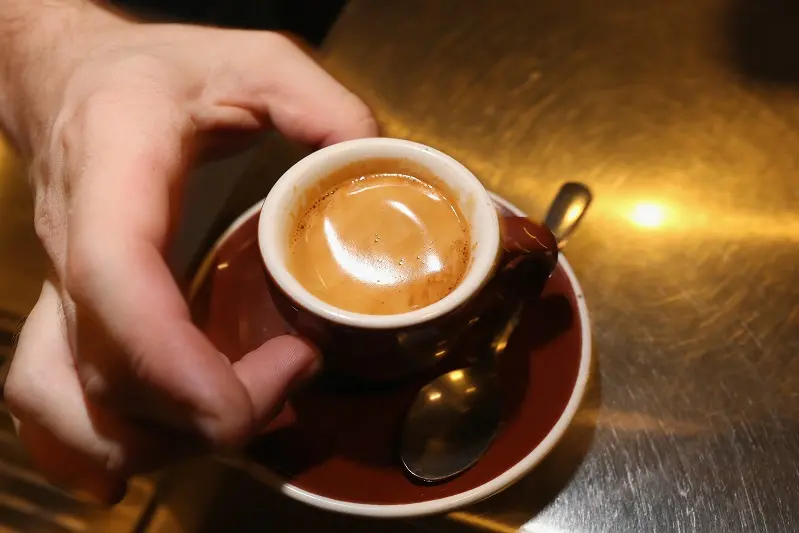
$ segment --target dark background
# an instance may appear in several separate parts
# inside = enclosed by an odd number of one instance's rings
[[[159,15],[186,22],[251,29],[266,29],[288,31],[301,36],[314,45],[319,45],[346,2],[342,0],[236,0],[230,1],[208,0],[183,1],[167,0],[116,0],[115,4],[130,11],[143,12]]]

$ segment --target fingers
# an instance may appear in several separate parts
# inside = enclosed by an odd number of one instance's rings
[[[64,332],[57,291],[50,283],[46,283],[39,300],[26,322],[7,378],[4,393],[12,414],[16,417],[18,432],[34,463],[52,482],[87,491],[103,501],[112,501],[124,495],[125,479],[124,471],[131,466],[133,449],[142,449],[143,437],[134,430],[105,426],[111,433],[98,433],[98,426],[89,413],[75,371]]]
[[[92,399],[142,419],[196,433],[217,447],[236,446],[244,442],[283,397],[294,379],[302,379],[315,360],[313,350],[298,339],[277,340],[246,356],[235,369],[191,322],[187,306],[162,256],[170,229],[169,215],[186,163],[174,154],[191,153],[192,125],[188,117],[182,117],[166,104],[161,108],[149,97],[144,108],[136,98],[88,113],[80,129],[84,139],[76,160],[81,162],[71,197],[65,286],[76,305],[67,316],[74,336],[70,339],[86,392]],[[108,131],[108,124],[125,124],[125,131]]]
[[[123,463],[123,452],[118,443],[111,440],[93,440],[94,429],[83,402],[81,386],[76,376],[59,315],[59,301],[56,289],[49,282],[44,285],[40,298],[23,327],[7,380],[5,395],[12,411],[22,422],[30,421],[48,427],[60,438],[78,448],[86,450],[100,463],[115,465]],[[42,408],[56,403],[61,411],[69,416],[58,416],[52,409]]]
[[[294,388],[312,378],[319,370],[321,359],[317,351],[302,339],[290,335],[272,339],[234,364],[234,370],[248,392],[254,407],[255,431],[261,430],[276,415],[276,411],[281,407],[286,395]]]
[[[183,176],[196,150],[197,127],[204,125],[176,102],[168,87],[95,93],[61,134],[68,197],[65,256],[54,257],[63,288],[47,284],[22,336],[6,389],[21,435],[38,464],[55,480],[81,485],[105,500],[119,498],[128,476],[192,448],[189,439],[198,437],[216,447],[237,446],[262,428],[295,385],[309,378],[319,366],[316,350],[301,339],[287,336],[272,340],[232,365],[192,323],[184,300],[163,258],[178,213]],[[288,41],[279,40],[248,60],[230,61],[242,79],[252,79],[218,101],[220,108],[234,109],[223,121],[241,121],[247,130],[268,119],[290,139],[322,145],[377,133],[373,118],[365,106]],[[164,426],[184,432],[174,441],[175,433],[162,431]],[[263,69],[252,58],[272,61]],[[250,67],[263,74],[249,77]]]
[[[115,504],[122,500],[127,489],[127,482],[118,476],[108,473],[85,455],[77,450],[67,446],[47,428],[32,421],[18,422],[18,435],[37,468],[51,483],[69,490],[87,494],[98,501],[109,504]]]
[[[97,98],[83,115],[79,130],[84,140],[79,153],[72,155],[80,164],[71,196],[65,288],[78,304],[69,323],[76,325],[72,344],[89,394],[97,401],[110,403],[148,418],[187,430],[198,429],[212,440],[237,441],[247,434],[253,411],[245,390],[228,363],[190,322],[186,305],[162,257],[167,240],[173,190],[178,189],[186,162],[179,160],[191,138],[190,123],[167,102],[129,98],[116,106]],[[134,394],[140,395],[144,409],[139,409],[128,400]],[[98,345],[94,340],[107,336],[109,342]],[[123,353],[112,353],[114,346]]]
[[[292,388],[311,377],[320,365],[316,349],[298,337],[275,338],[232,365],[191,322],[187,306],[163,258],[178,214],[185,172],[197,150],[198,131],[233,125],[246,134],[270,123],[290,139],[313,145],[324,145],[378,133],[369,109],[284,37],[263,33],[225,32],[228,48],[220,45],[213,72],[224,71],[224,76],[209,75],[205,83],[160,79],[161,70],[150,72],[128,88],[118,85],[90,94],[52,133],[58,144],[58,168],[47,178],[63,183],[68,205],[57,207],[59,235],[44,226],[38,228],[43,237],[59,244],[53,257],[62,287],[47,283],[23,331],[4,391],[20,434],[34,460],[54,481],[80,487],[108,502],[121,498],[128,476],[195,449],[197,438],[216,447],[238,446],[267,422]],[[183,105],[197,94],[203,92],[201,106]],[[200,64],[214,63],[210,57],[197,58]]]
[[[215,105],[223,107],[229,106],[255,111],[268,119],[285,136],[292,140],[315,146],[324,146],[351,139],[378,136],[378,128],[370,110],[359,98],[345,88],[286,37],[274,33],[252,32],[231,32],[230,48],[221,48],[217,60],[226,65],[225,80],[209,79],[209,96]]]

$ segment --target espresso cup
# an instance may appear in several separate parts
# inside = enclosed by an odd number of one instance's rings
[[[264,201],[259,218],[258,243],[277,309],[296,332],[312,341],[322,350],[325,372],[360,380],[379,381],[398,379],[437,364],[454,350],[490,337],[491,332],[480,331],[497,321],[481,320],[486,317],[504,316],[509,308],[518,306],[519,301],[537,297],[557,264],[558,253],[555,238],[548,229],[525,218],[498,212],[490,195],[475,176],[455,159],[431,147],[410,141],[387,138],[371,138],[344,142],[321,149],[302,159],[282,175]],[[297,216],[296,211],[320,185],[338,170],[355,163],[376,159],[404,161],[435,177],[451,194],[468,224],[471,248],[468,267],[455,288],[442,298],[424,307],[399,314],[377,315],[358,313],[336,307],[311,294],[292,274],[288,266],[288,239]]]

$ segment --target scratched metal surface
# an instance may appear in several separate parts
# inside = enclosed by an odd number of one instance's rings
[[[536,472],[507,492],[450,519],[420,522],[432,529],[460,529],[456,523],[502,530],[522,527],[535,532],[799,532],[799,164],[799,8],[789,1],[673,0],[603,0],[403,1],[355,0],[328,38],[326,65],[374,107],[388,135],[407,137],[443,148],[477,172],[486,185],[538,216],[563,180],[580,180],[592,186],[597,202],[566,251],[583,284],[593,317],[597,363],[590,395],[567,439]]]
[[[327,41],[324,64],[373,106],[388,135],[407,137],[440,147],[468,164],[487,184],[536,216],[563,180],[577,178],[593,187],[597,201],[566,253],[580,276],[593,317],[597,359],[590,394],[562,444],[528,477],[509,490],[471,509],[407,524],[426,531],[517,530],[539,533],[601,532],[799,532],[799,12],[790,0],[353,0]],[[30,304],[43,271],[25,196],[19,193],[21,168],[6,149],[0,150],[0,287],[7,310],[23,312]],[[222,481],[223,492],[241,496],[221,511],[240,505],[249,523],[325,524],[344,531],[369,531],[383,525],[329,516],[259,492],[251,480]]]

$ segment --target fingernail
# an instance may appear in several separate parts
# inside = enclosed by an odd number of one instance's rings
[[[309,379],[314,377],[321,373],[323,369],[323,358],[321,354],[318,350],[315,350],[315,356],[311,364],[309,365],[308,374]]]
[[[290,336],[300,339],[307,345],[309,346],[313,354],[313,358],[311,360],[302,370],[297,377],[296,384],[304,385],[311,381],[323,371],[323,356],[321,350],[314,344],[310,342],[305,338],[295,334],[290,334]]]
[[[315,382],[318,377],[322,374],[323,368],[323,360],[318,351],[315,351],[315,356],[311,362],[306,366],[291,386],[289,393],[292,394],[299,389],[304,388]]]

